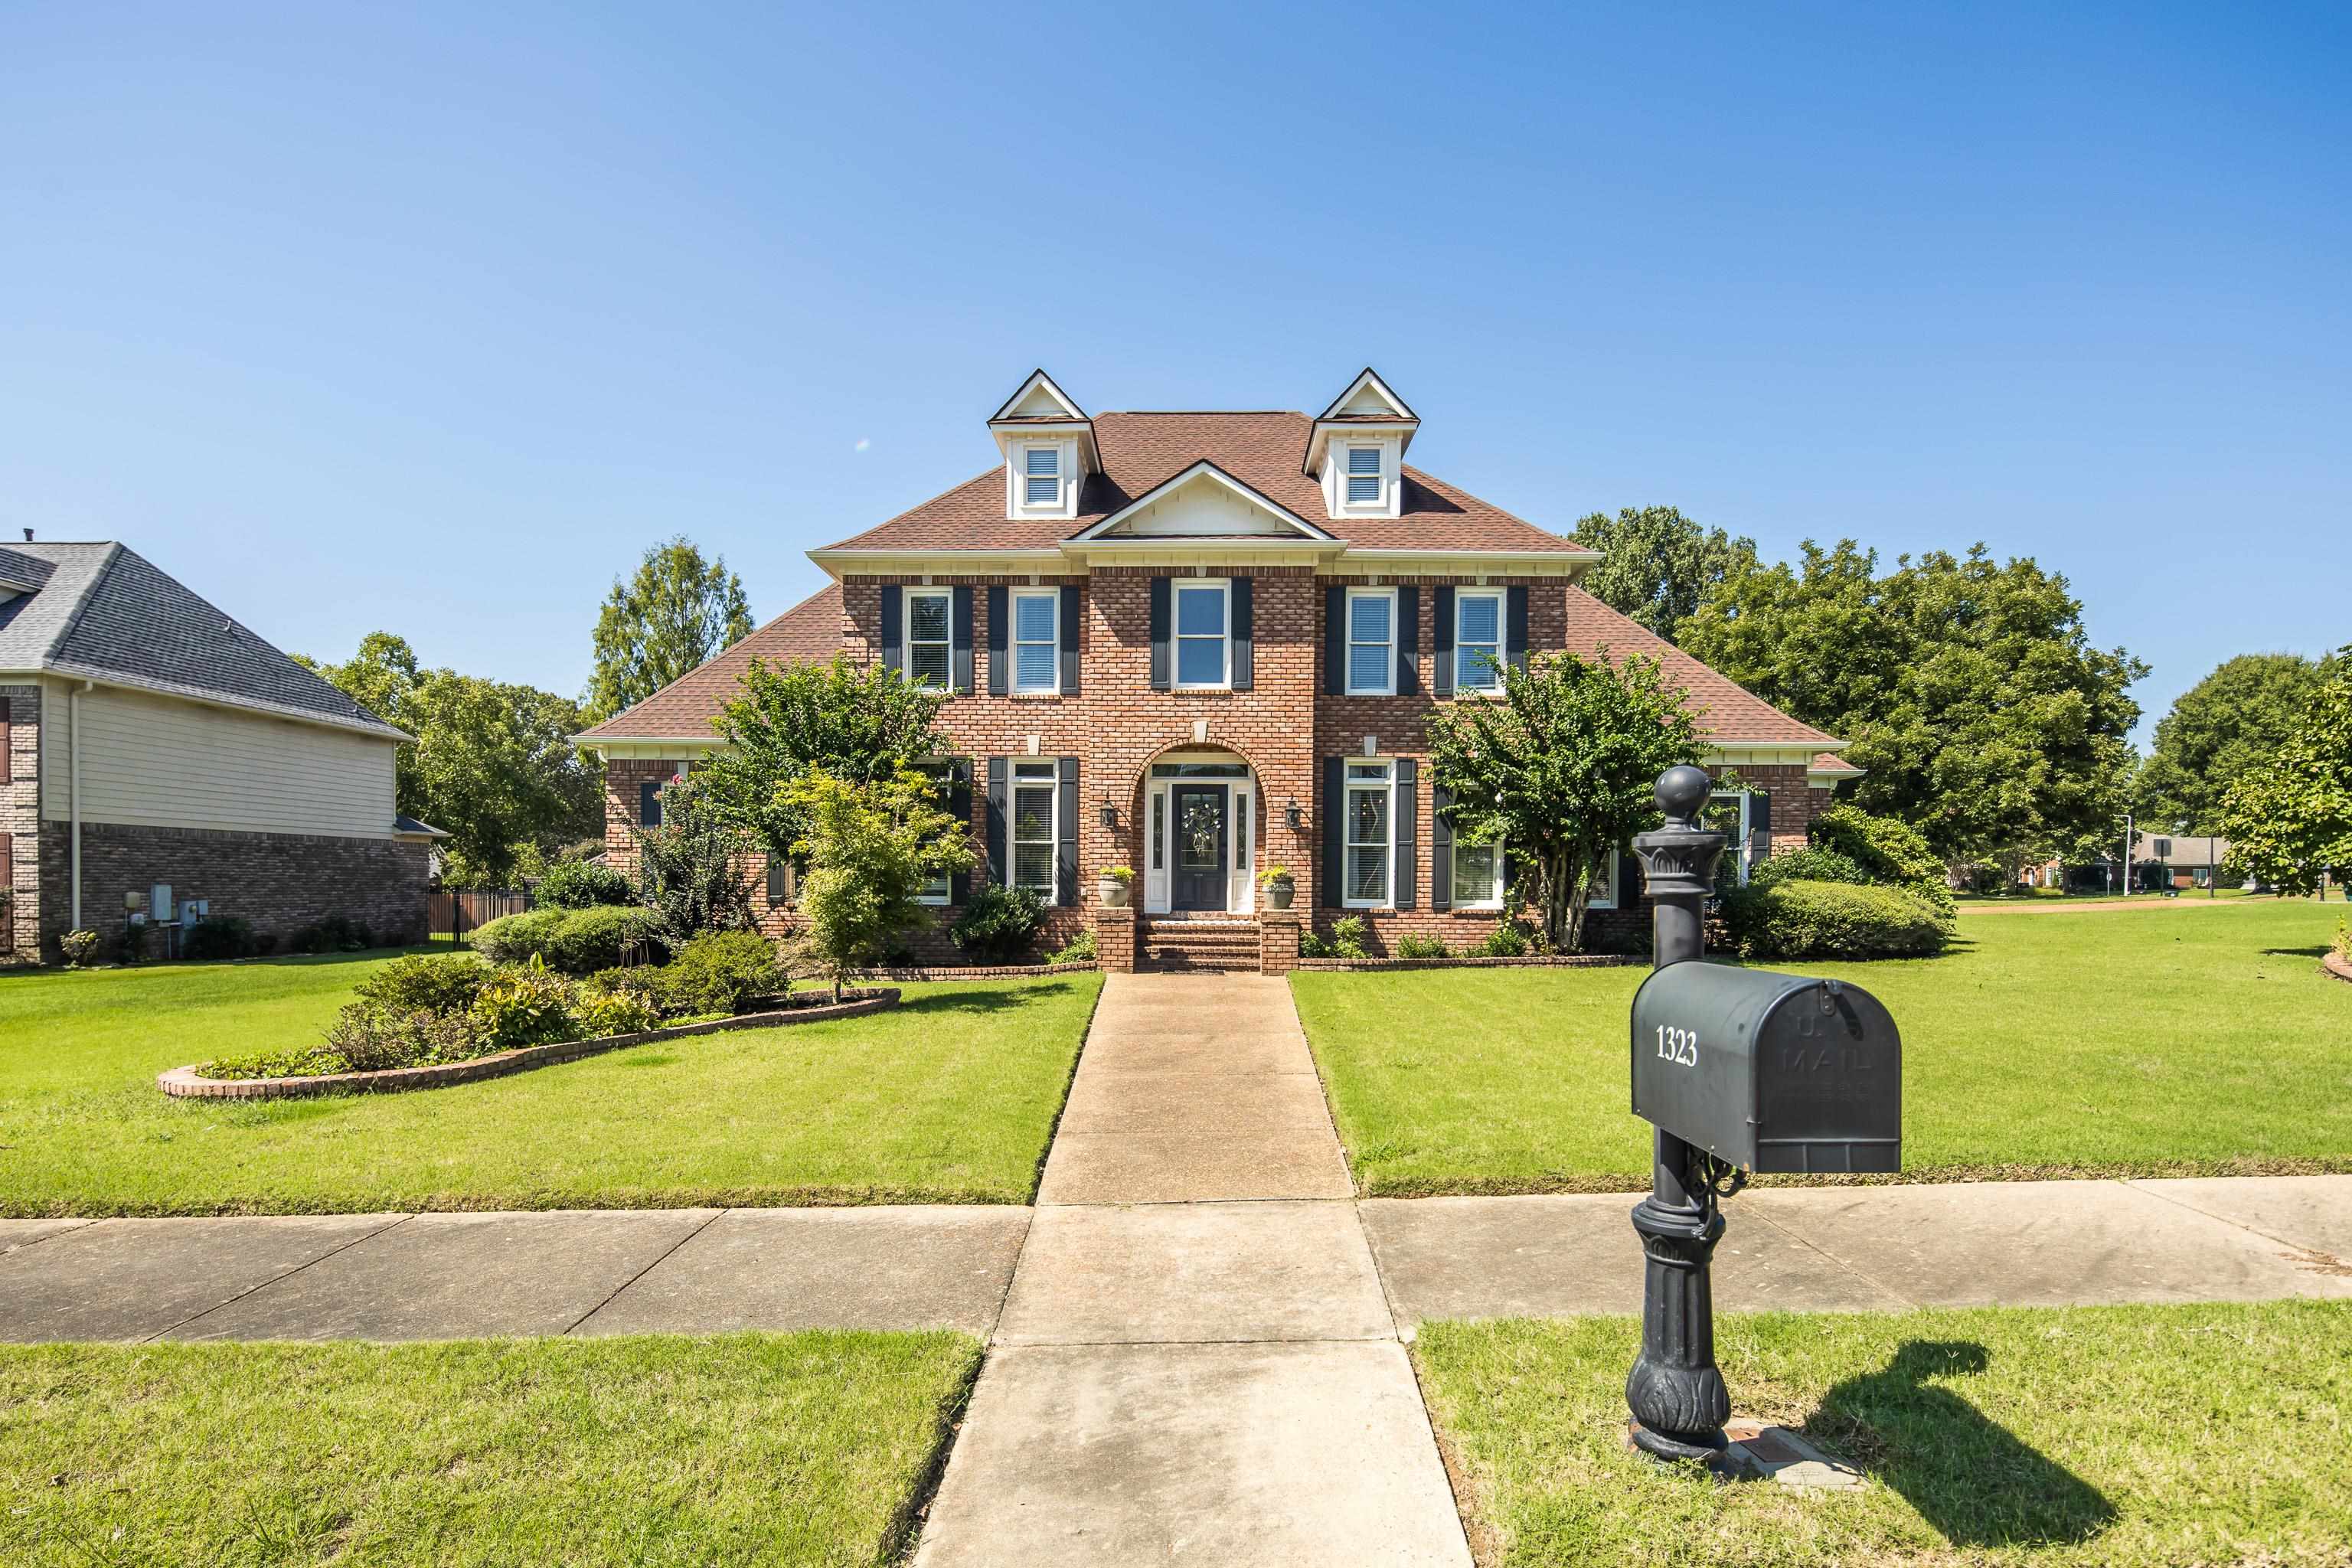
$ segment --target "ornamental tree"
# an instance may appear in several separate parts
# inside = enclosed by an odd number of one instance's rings
[[[744,831],[716,807],[699,784],[676,776],[660,791],[660,820],[654,827],[630,826],[635,847],[639,900],[651,911],[659,938],[673,952],[705,931],[751,929],[756,924],[751,903],[751,881],[744,863],[751,844]]]
[[[1457,835],[1502,839],[1549,948],[1570,952],[1580,947],[1594,877],[1605,857],[1636,833],[1657,824],[1654,783],[1664,769],[1697,757],[1696,728],[1682,689],[1666,683],[1660,662],[1638,655],[1612,662],[1605,647],[1591,660],[1570,653],[1536,656],[1526,669],[1506,667],[1500,700],[1465,700],[1437,708],[1428,724],[1434,782],[1451,795],[1450,818]]]
[[[932,919],[919,897],[927,881],[970,869],[975,860],[963,825],[939,807],[933,782],[908,769],[874,781],[852,781],[813,767],[781,786],[789,810],[807,826],[805,835],[791,847],[808,865],[797,906],[803,928],[793,944],[794,955],[830,982],[836,1002],[849,972],[879,962],[900,938]]]
[[[2221,798],[2219,827],[2231,845],[2227,864],[2232,874],[2250,874],[2291,894],[2309,894],[2318,889],[2323,872],[2352,868],[2352,645],[2335,660],[2335,673],[2308,704],[2292,731],[2267,765],[2245,772]]]

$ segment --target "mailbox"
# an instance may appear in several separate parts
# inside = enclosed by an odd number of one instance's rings
[[[1655,1126],[1724,1161],[1757,1173],[1876,1173],[1900,1170],[1900,1041],[1890,1014],[1874,996],[1849,984],[1685,961],[1653,972],[1636,994],[1632,1012],[1632,1109]]]

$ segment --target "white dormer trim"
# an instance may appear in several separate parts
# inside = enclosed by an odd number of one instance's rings
[[[1222,486],[1250,505],[1265,512],[1283,523],[1298,537],[1319,542],[1335,542],[1335,535],[1303,518],[1260,491],[1234,477],[1211,460],[1201,459],[1071,538],[1070,543],[1098,540],[1117,530],[1120,524],[1142,514],[1182,487],[1203,479]]]
[[[1401,510],[1402,438],[1394,431],[1367,429],[1359,431],[1351,427],[1348,433],[1331,436],[1321,480],[1328,513],[1333,521],[1355,517],[1397,517]]]
[[[1076,423],[1090,423],[1090,417],[1041,368],[1034,370],[989,419],[991,426],[1006,419],[1044,417]]]
[[[1004,439],[1007,519],[1072,519],[1077,515],[1078,499],[1087,469],[1080,438],[1076,435],[1021,435]],[[1033,499],[1032,478],[1042,479],[1051,477],[1052,500]],[[1034,470],[1051,468],[1050,476]],[[1042,482],[1033,489],[1043,491]]]
[[[1339,501],[1346,488],[1331,484],[1329,455],[1336,442],[1356,438],[1383,438],[1394,444],[1397,468],[1420,424],[1418,416],[1369,366],[1311,423],[1307,447],[1302,461],[1302,472],[1324,481],[1331,517],[1360,515],[1395,515],[1394,485],[1391,481],[1387,511],[1372,510],[1360,504],[1343,510]]]
[[[1318,422],[1336,419],[1345,415],[1374,414],[1385,420],[1418,425],[1418,416],[1378,375],[1369,365],[1317,418]]]
[[[1063,520],[1076,518],[1086,479],[1101,468],[1091,418],[1041,369],[1034,370],[990,417],[989,426],[1003,458],[1006,490],[1005,517],[1012,521],[1037,519]],[[1055,471],[1055,491],[1053,501],[1030,501],[1031,453],[1048,454]]]

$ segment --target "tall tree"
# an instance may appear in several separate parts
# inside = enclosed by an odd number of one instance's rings
[[[2334,659],[2315,662],[2293,654],[2246,654],[2227,660],[2179,697],[2156,728],[2154,746],[2137,782],[2137,813],[2147,826],[2184,833],[2210,832],[2227,790],[2249,771],[2269,767],[2333,672]]]
[[[2023,557],[1997,563],[1979,544],[1962,558],[1934,552],[1880,574],[1876,554],[1844,540],[1827,552],[1808,541],[1800,568],[1782,563],[1727,579],[1682,626],[1683,647],[1791,715],[1846,739],[1845,756],[1869,771],[1852,791],[1859,805],[1910,822],[1949,863],[2019,862],[2105,830],[2128,799],[2133,758],[2125,738],[2140,713],[2126,689],[2148,671],[2125,650],[2093,647],[2066,580]]]
[[[649,548],[628,581],[615,579],[600,612],[593,636],[594,669],[584,702],[593,722],[611,717],[677,679],[753,630],[747,600],[740,579],[716,556],[707,563],[697,546],[681,535]]]
[[[2332,673],[2308,703],[2267,766],[2242,773],[2224,795],[2219,811],[2219,826],[2231,843],[2229,864],[2233,871],[2249,873],[2290,893],[2307,894],[2319,889],[2321,873],[2352,871],[2352,644],[2331,661]]]
[[[1458,837],[1502,840],[1512,866],[1533,879],[1526,889],[1539,916],[1547,946],[1568,952],[1579,948],[1594,875],[1603,858],[1634,834],[1658,821],[1654,785],[1663,770],[1697,756],[1695,725],[1682,689],[1666,684],[1658,662],[1637,656],[1612,663],[1604,652],[1591,661],[1571,654],[1536,657],[1526,670],[1506,667],[1501,701],[1440,704],[1428,720],[1429,744],[1434,782],[1451,795],[1450,820]]]
[[[1681,621],[1694,614],[1708,593],[1728,578],[1757,569],[1759,563],[1754,541],[1717,529],[1706,529],[1671,506],[1621,509],[1614,518],[1598,511],[1580,520],[1573,531],[1580,542],[1605,552],[1605,558],[1582,579],[1580,585],[1600,600],[1668,641],[1676,640]]]

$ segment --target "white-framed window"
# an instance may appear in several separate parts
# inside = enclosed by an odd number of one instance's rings
[[[1501,909],[1503,901],[1505,870],[1502,842],[1498,839],[1470,839],[1457,834],[1453,843],[1453,906],[1458,909]]]
[[[1055,446],[1031,446],[1024,449],[1023,504],[1029,507],[1057,507],[1061,500],[1060,448]]]
[[[1492,692],[1502,688],[1501,668],[1504,658],[1504,593],[1500,590],[1457,589],[1454,597],[1454,628],[1455,687],[1458,691]]]
[[[1349,588],[1346,594],[1347,648],[1346,692],[1350,695],[1392,694],[1395,683],[1396,596],[1393,588]]]
[[[949,590],[908,589],[904,595],[907,622],[907,674],[911,682],[944,688],[950,685],[951,675],[952,595]]]
[[[1601,854],[1595,868],[1588,897],[1588,910],[1613,910],[1617,905],[1617,893],[1621,851],[1612,849]]]
[[[1392,784],[1391,768],[1389,763],[1349,763],[1346,765],[1344,819],[1343,906],[1350,908],[1379,908],[1390,904],[1393,855]]]
[[[1759,847],[1749,844],[1748,795],[1737,789],[1713,791],[1700,818],[1700,826],[1727,835],[1727,850],[1717,862],[1717,885],[1718,889],[1746,885]]]
[[[1349,506],[1377,506],[1384,501],[1383,453],[1380,446],[1349,446],[1346,448],[1345,500]]]
[[[1176,579],[1173,584],[1174,684],[1178,689],[1222,689],[1230,686],[1230,584],[1223,580]]]
[[[1058,589],[1014,590],[1011,596],[1011,647],[1013,665],[1011,690],[1023,693],[1058,691],[1059,630],[1058,620],[1061,595]]]
[[[1012,887],[1034,889],[1050,902],[1055,896],[1055,869],[1058,838],[1058,791],[1055,763],[1049,761],[1015,761],[1012,771],[1007,861]]]
[[[926,905],[943,906],[948,905],[953,893],[950,874],[940,872],[927,880],[917,895],[918,901]],[[933,780],[940,792],[940,805],[945,807],[952,798],[954,783],[952,763],[919,764],[919,770]],[[959,823],[960,826],[968,829],[969,823]]]

